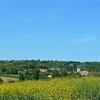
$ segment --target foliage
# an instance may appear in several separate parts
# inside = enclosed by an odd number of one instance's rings
[[[2,61],[1,59],[0,64],[0,71],[3,71],[1,72],[11,74],[16,74],[17,72],[22,70],[25,69],[29,69],[33,68],[31,69],[38,68],[64,68],[69,71],[76,70],[77,67],[81,67],[84,71],[84,69],[89,71],[92,72],[92,71],[95,72],[100,72],[100,62],[84,62],[84,63],[72,61],[54,61],[50,60],[52,61],[47,61],[33,60],[12,60],[10,61],[6,60]]]
[[[45,80],[33,81],[18,82],[14,83],[8,83],[0,85],[0,100],[100,100],[100,78],[92,77],[84,77],[82,78],[71,78],[73,79],[67,78],[56,78],[51,80],[43,81]]]
[[[46,80],[47,78],[48,73],[46,72],[42,73],[41,73],[39,77],[39,79],[41,79]]]
[[[0,77],[0,84],[4,83],[3,82],[3,81]]]
[[[34,69],[32,73],[32,79],[38,80],[39,79],[39,75],[40,71],[38,69]]]
[[[53,69],[52,76],[53,78],[58,77],[60,77],[60,75],[59,71],[55,69],[54,71]]]
[[[92,75],[96,76],[100,76],[98,73],[99,71],[100,73],[100,62],[83,62],[67,61],[51,61],[53,60],[49,61],[33,60],[9,60],[11,61],[6,60],[2,61],[1,59],[0,64],[0,74],[15,74],[15,75],[19,73],[20,72],[21,72],[19,78],[22,80],[28,79],[26,80],[33,79],[37,79],[41,78],[45,76],[44,74],[42,75],[41,73],[35,76],[33,75],[37,74],[33,71],[34,69],[45,68],[49,69],[50,68],[56,68],[54,69],[60,68],[62,69],[60,73],[58,71],[54,71],[52,76],[55,77],[60,77],[58,76],[63,77],[68,76],[66,73],[66,71],[69,72],[71,72],[71,74],[68,74],[71,75],[73,77],[75,76],[76,77],[74,73],[72,72],[76,72],[76,70],[78,67],[82,69],[80,70],[85,70],[89,71]],[[51,72],[50,72],[48,73],[53,73]],[[27,72],[24,71],[26,70]],[[67,70],[65,71],[63,70]],[[40,76],[41,75],[43,76]]]
[[[25,80],[25,73],[21,72],[19,74],[19,80]]]
[[[66,69],[62,69],[60,75],[60,77],[64,77],[68,75]]]

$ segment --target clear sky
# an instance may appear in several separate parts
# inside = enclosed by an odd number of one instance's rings
[[[0,0],[0,60],[9,60],[16,59],[14,60],[27,59],[32,59],[51,60],[80,61],[100,61],[100,1],[98,0]]]

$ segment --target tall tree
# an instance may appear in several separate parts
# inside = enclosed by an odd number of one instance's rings
[[[38,74],[40,73],[39,69],[34,69],[32,73],[32,79],[38,80],[40,75]]]

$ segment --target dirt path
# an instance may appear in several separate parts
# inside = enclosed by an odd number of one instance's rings
[[[4,77],[0,76],[1,80],[2,78],[4,82],[15,81],[19,80],[15,78]]]

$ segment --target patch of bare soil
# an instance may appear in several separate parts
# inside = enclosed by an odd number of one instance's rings
[[[3,77],[0,76],[0,77],[3,81],[4,82],[16,81],[19,80],[15,78]]]

